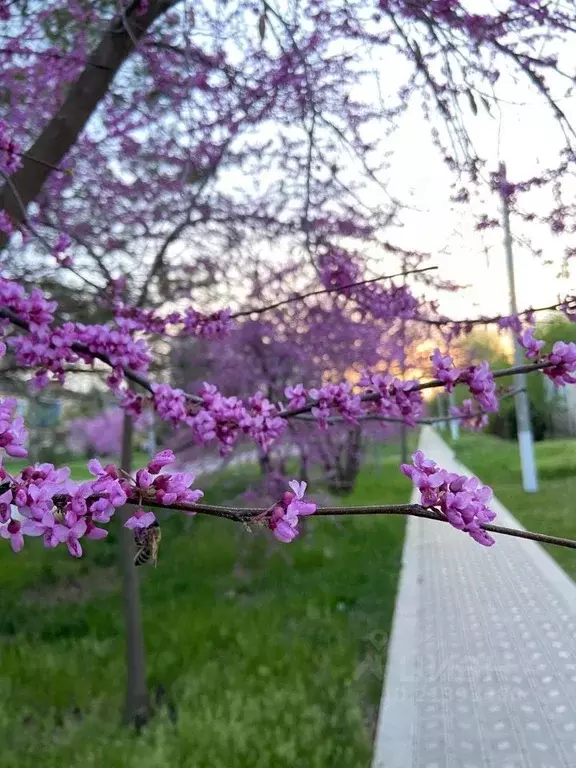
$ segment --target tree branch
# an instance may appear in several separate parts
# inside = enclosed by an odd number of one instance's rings
[[[91,62],[72,85],[63,104],[27,152],[21,167],[11,177],[13,185],[5,184],[0,191],[0,208],[5,210],[15,221],[23,221],[21,207],[12,190],[16,189],[25,208],[37,198],[46,180],[52,171],[50,166],[59,166],[62,160],[74,145],[81,132],[108,91],[115,76],[122,65],[134,50],[134,41],[124,26],[122,19],[115,18],[108,27],[99,43],[89,58]],[[131,33],[136,42],[143,37],[155,21],[180,0],[151,0],[146,12],[136,17],[138,6],[135,2],[126,10],[126,17],[131,24]],[[0,233],[0,249],[6,245],[8,238],[5,233]]]
[[[231,315],[231,319],[256,314],[260,314],[277,308],[284,305],[310,297],[344,290],[368,284],[387,279],[391,279],[405,275],[415,274],[437,269],[436,265],[427,267],[415,269],[405,272],[396,273],[391,275],[384,275],[332,288],[315,290],[304,294],[298,294],[292,297],[261,308],[254,308],[240,311]]]
[[[201,503],[193,504],[174,504],[166,505],[154,499],[147,499],[135,494],[128,497],[127,503],[137,506],[196,513],[246,524],[264,522],[271,513],[271,508],[255,507],[226,507]],[[401,515],[418,517],[444,523],[449,522],[439,510],[416,504],[403,504],[399,505],[375,505],[344,507],[325,506],[317,508],[311,518],[329,516],[386,515]],[[560,537],[491,524],[485,524],[480,527],[487,531],[553,545],[576,549],[576,541]],[[67,495],[54,496],[54,502],[61,507],[70,499]]]

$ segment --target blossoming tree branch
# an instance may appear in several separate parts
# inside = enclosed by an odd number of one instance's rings
[[[62,386],[74,367],[107,366],[106,387],[126,413],[135,418],[151,411],[202,448],[215,445],[224,456],[247,438],[266,454],[294,424],[310,423],[319,432],[370,421],[399,422],[413,428],[425,422],[423,390],[467,387],[470,395],[451,415],[473,429],[482,428],[508,391],[497,386],[498,379],[516,372],[547,376],[559,387],[576,383],[576,346],[559,341],[547,354],[534,334],[535,312],[555,308],[575,320],[575,297],[513,316],[451,320],[417,295],[415,285],[443,291],[457,288],[425,265],[430,255],[389,238],[407,205],[387,188],[388,139],[415,103],[431,126],[432,142],[453,177],[451,202],[468,208],[483,183],[508,199],[511,213],[559,234],[574,227],[563,187],[575,168],[574,131],[555,94],[570,97],[575,82],[562,51],[572,45],[576,16],[570,4],[511,0],[485,13],[454,0],[347,0],[307,0],[300,4],[172,0],[34,1],[0,0],[2,88],[0,92],[0,286],[1,352],[28,374],[31,389]],[[418,452],[402,470],[420,491],[420,504],[363,508],[321,508],[302,481],[293,480],[270,508],[225,509],[203,505],[192,475],[169,471],[174,455],[164,450],[134,474],[91,460],[91,482],[73,483],[68,469],[40,463],[15,474],[1,468],[0,535],[20,552],[27,536],[42,536],[47,547],[66,545],[73,556],[82,555],[82,538],[102,539],[115,510],[128,503],[135,506],[125,525],[139,533],[153,529],[158,506],[267,526],[278,540],[290,543],[298,534],[300,517],[330,514],[414,514],[454,526],[487,547],[494,531],[572,546],[572,542],[497,527],[489,505],[491,491],[476,480],[447,473]],[[272,397],[256,386],[248,396],[231,396],[213,382],[188,391],[151,372],[161,348],[177,338],[219,344],[237,325],[268,312],[274,322],[251,331],[288,337],[293,314],[282,325],[281,314],[311,301],[333,302],[296,318],[305,327],[328,327],[336,316],[373,353],[364,375],[353,384],[342,376],[330,382],[311,366]],[[557,129],[554,158],[512,182],[476,151],[470,120],[500,107],[499,83],[520,81],[547,107]],[[449,352],[450,341],[486,322],[513,331],[526,351],[527,364],[492,372],[487,362],[458,368]],[[305,265],[302,289],[237,312],[221,308],[238,285],[253,284],[251,298],[263,296],[260,261],[276,248],[290,264]],[[398,323],[438,329],[445,343],[431,355],[432,379],[419,381],[380,372],[401,358]],[[0,447],[9,457],[26,457],[26,428],[11,399],[0,403]],[[363,253],[400,262],[402,276],[394,284],[376,274]],[[383,99],[380,62],[392,55],[400,63]],[[551,191],[549,208],[530,211],[531,191]],[[475,206],[476,230],[493,230],[499,221]],[[290,278],[290,265],[275,275],[280,287]]]
[[[388,375],[366,374],[355,389],[347,382],[308,389],[297,383],[285,390],[286,403],[273,404],[259,391],[246,401],[226,396],[207,383],[197,395],[147,380],[146,373],[152,356],[144,338],[135,335],[160,325],[150,314],[145,319],[121,306],[113,323],[93,327],[74,323],[55,324],[56,303],[47,299],[38,289],[28,295],[20,285],[5,279],[0,280],[0,299],[5,333],[9,323],[26,332],[9,335],[0,350],[5,355],[9,347],[20,364],[34,369],[34,387],[44,387],[52,380],[64,383],[67,363],[104,361],[112,370],[106,381],[124,409],[136,416],[151,407],[160,418],[190,431],[200,445],[217,444],[223,454],[230,452],[241,435],[247,435],[266,451],[284,432],[288,419],[310,413],[320,430],[329,429],[332,415],[352,424],[372,415],[399,419],[413,427],[418,424],[423,408],[422,390],[439,386],[450,392],[457,383],[467,385],[471,396],[456,412],[463,422],[478,428],[489,413],[498,410],[496,378],[520,371],[541,372],[559,385],[576,383],[576,344],[556,342],[550,354],[542,355],[543,342],[536,339],[532,328],[526,327],[517,337],[529,361],[525,366],[491,372],[486,362],[462,370],[437,349],[431,358],[436,378],[428,382],[403,381]],[[26,536],[42,536],[47,548],[65,544],[73,557],[82,555],[81,538],[100,539],[107,536],[106,527],[117,509],[128,503],[136,505],[135,513],[124,523],[127,528],[148,529],[157,521],[150,507],[181,509],[187,514],[212,514],[245,523],[265,523],[280,541],[288,543],[298,535],[299,517],[315,514],[399,513],[415,514],[451,524],[486,547],[495,543],[488,531],[524,535],[491,525],[496,515],[488,507],[492,491],[477,480],[444,471],[417,451],[412,465],[401,468],[421,492],[420,504],[364,508],[319,509],[311,499],[305,499],[306,483],[294,481],[278,501],[268,509],[226,509],[199,504],[203,491],[192,488],[194,475],[161,471],[176,460],[173,452],[162,451],[132,477],[112,464],[104,467],[94,458],[87,465],[95,480],[74,484],[69,469],[43,464],[27,467],[14,476],[1,469],[0,535],[9,540],[14,552],[22,550]],[[0,444],[9,457],[25,457],[26,430],[21,416],[15,415],[13,400],[1,400]],[[182,332],[198,336],[220,336],[228,330],[231,312],[223,312],[208,321],[190,310],[182,317],[171,316],[170,322],[182,324]],[[414,317],[418,306],[403,291],[404,312]],[[549,536],[528,533],[529,537],[572,546],[576,544]],[[361,291],[366,285],[342,283],[341,292]],[[127,386],[128,377],[148,391],[142,395]],[[381,293],[389,298],[394,288],[381,287]]]

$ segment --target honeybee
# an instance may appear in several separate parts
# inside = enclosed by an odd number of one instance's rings
[[[146,529],[135,529],[134,534],[134,539],[138,549],[134,559],[134,566],[144,565],[151,563],[155,566],[157,565],[159,545],[161,540],[161,528],[156,521]]]

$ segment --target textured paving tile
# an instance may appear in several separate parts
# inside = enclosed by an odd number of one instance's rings
[[[495,547],[487,550],[449,526],[423,520],[409,519],[403,567],[389,652],[384,695],[381,707],[372,768],[576,768],[576,586],[537,544],[499,536]],[[455,471],[471,473],[455,461],[450,450],[432,429],[422,432],[420,447],[443,467]],[[498,501],[494,505],[500,524],[522,527]]]

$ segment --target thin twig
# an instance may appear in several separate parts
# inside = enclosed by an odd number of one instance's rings
[[[519,373],[527,373],[553,366],[554,364],[548,361],[542,361],[544,362],[534,363],[497,370],[492,373],[493,378],[499,378],[513,375]],[[317,401],[311,401],[305,405],[298,408],[289,409],[281,411],[278,415],[283,418],[288,418],[309,412],[318,405]],[[417,384],[405,391],[408,392],[414,392],[432,388],[444,387],[445,383],[437,379]],[[361,402],[378,402],[383,396],[378,392],[371,392],[360,397]]]
[[[34,157],[26,153],[21,152],[13,148],[2,147],[2,151],[24,158],[37,163],[45,167],[60,173],[69,173],[68,169],[63,169],[56,166],[45,161]]]
[[[114,368],[108,356],[102,353],[96,353],[90,350],[88,346],[75,342],[71,346],[72,350],[78,353],[101,361],[112,368]],[[153,394],[153,387],[151,383],[147,378],[132,370],[123,366],[121,367],[126,378],[142,387]],[[23,320],[11,310],[7,308],[0,308],[0,316],[9,320],[14,325],[29,332],[29,323]],[[187,398],[192,402],[199,404],[203,402],[202,398],[187,393]]]
[[[471,415],[461,415],[434,417],[424,417],[415,421],[416,427],[420,425],[426,425],[449,421],[469,421],[485,415],[489,417],[490,413],[480,411]],[[391,417],[376,413],[371,413],[356,417],[356,420],[360,422],[367,421],[378,421],[392,423],[406,424],[406,420],[396,417]],[[526,391],[524,387],[519,387],[503,393],[499,396],[501,400],[514,396],[519,393]],[[351,424],[351,422],[340,416],[330,416],[325,419],[329,424],[344,423]],[[296,420],[317,423],[316,417],[310,414],[305,414],[292,417]]]
[[[154,499],[142,499],[138,494],[128,497],[127,503],[136,506],[144,506],[158,509],[173,510],[206,515],[243,523],[264,522],[271,513],[270,507],[228,507],[206,504],[164,504]],[[312,517],[374,515],[401,515],[418,517],[444,523],[449,522],[441,512],[434,508],[427,508],[417,504],[401,504],[399,505],[373,505],[342,507],[326,506],[318,507]],[[574,540],[542,533],[528,531],[491,524],[486,524],[479,526],[485,530],[491,532],[563,547],[576,549],[576,541]],[[70,498],[66,495],[54,496],[54,503],[62,507]]]
[[[261,308],[254,308],[240,311],[231,315],[231,319],[256,314],[260,314],[277,308],[284,305],[310,297],[349,289],[383,280],[390,279],[397,277],[430,271],[439,268],[436,266],[428,266],[430,267],[419,268],[411,270],[405,273],[397,273],[390,275],[384,275],[332,288],[315,290],[304,294],[298,294],[292,297]]]
[[[498,315],[490,317],[480,317],[472,319],[464,319],[456,320],[448,318],[442,318],[438,319],[415,316],[412,320],[423,323],[440,327],[446,325],[482,325],[493,324],[510,315]],[[567,296],[564,300],[551,305],[540,307],[533,309],[527,309],[518,313],[518,317],[534,313],[557,310],[567,305],[571,307],[572,304],[576,310],[576,297]]]

